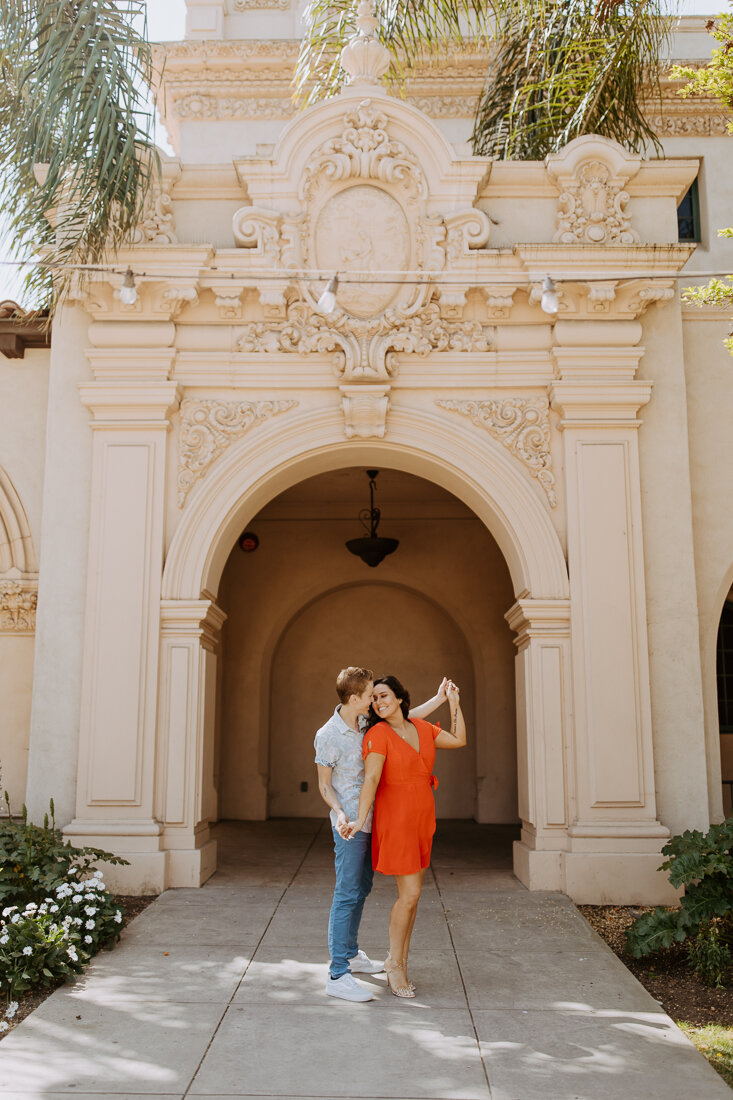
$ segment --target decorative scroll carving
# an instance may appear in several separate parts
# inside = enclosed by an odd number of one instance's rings
[[[228,293],[222,292],[215,295],[215,303],[221,318],[227,320],[237,320],[241,318],[242,310],[242,291]]]
[[[270,401],[238,401],[230,402],[211,399],[187,398],[181,402],[181,426],[179,444],[179,458],[177,484],[178,490],[178,506],[183,507],[187,495],[194,482],[202,477],[208,467],[233,441],[239,438],[256,425],[297,405],[297,401],[290,400]]]
[[[469,400],[438,399],[435,404],[468,417],[472,423],[485,430],[514,454],[540,483],[552,508],[556,507],[557,502],[550,444],[549,404],[545,398],[504,398],[496,400],[473,401]]]
[[[157,305],[160,311],[169,315],[172,320],[176,317],[186,305],[196,305],[198,301],[198,290],[194,285],[184,286],[172,285],[164,289],[159,297]]]
[[[291,0],[233,0],[233,8],[234,12],[239,12],[251,9],[275,9],[285,11],[290,10],[291,4]]]
[[[6,632],[34,632],[36,623],[37,593],[35,587],[31,588],[18,581],[0,579],[0,631]]]
[[[288,96],[277,97],[225,96],[217,96],[193,92],[175,100],[174,111],[175,117],[182,120],[199,119],[244,119],[253,118],[272,119],[291,118],[298,110]]]
[[[631,284],[631,293],[626,304],[628,309],[636,315],[640,315],[652,304],[662,305],[666,302],[674,298],[675,294],[674,284],[668,281],[655,280],[647,282],[639,281]]]
[[[496,320],[508,318],[512,309],[514,296],[518,288],[517,286],[509,286],[501,285],[488,285],[483,288],[483,292],[489,317]]]
[[[236,350],[246,353],[335,353],[336,374],[346,381],[393,378],[397,369],[396,353],[409,353],[425,356],[432,352],[485,352],[491,349],[491,329],[477,321],[449,321],[441,318],[439,307],[432,302],[411,317],[405,318],[392,309],[378,317],[360,320],[339,312],[325,316],[313,311],[307,303],[300,301],[289,306],[285,322],[273,324],[260,322],[247,325],[236,340]]]
[[[262,256],[276,266],[280,259],[280,224],[283,217],[274,211],[252,207],[244,207],[237,211],[233,218],[232,225],[234,238],[238,247],[258,249]]]
[[[345,433],[347,438],[384,438],[386,431],[386,418],[389,405],[390,386],[361,385],[355,386],[340,386],[345,424]]]
[[[625,212],[630,196],[613,177],[611,168],[600,160],[588,160],[580,166],[575,179],[560,196],[558,204],[557,229],[552,241],[562,243],[617,244],[631,244],[639,241],[639,236],[631,227],[630,216]]]
[[[460,260],[470,249],[483,247],[488,241],[490,229],[490,222],[488,216],[478,208],[474,207],[445,215],[444,220],[447,232],[445,249],[449,262],[454,263]]]
[[[173,204],[169,190],[165,186],[152,188],[145,202],[141,219],[130,237],[130,243],[134,245],[145,244],[175,244],[179,242],[176,232]]]
[[[345,127],[340,137],[329,139],[313,154],[304,171],[303,194],[306,199],[310,198],[323,179],[331,184],[353,178],[372,179],[397,185],[410,195],[424,194],[427,186],[417,157],[400,142],[391,140],[387,132],[388,119],[386,114],[373,106],[371,100],[365,99],[355,108],[347,112],[344,117]]]
[[[443,95],[408,96],[407,101],[430,117],[435,118],[474,118],[476,111],[478,95],[455,96]]]

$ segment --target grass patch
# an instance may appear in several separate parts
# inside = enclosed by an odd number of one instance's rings
[[[710,1024],[700,1027],[696,1027],[684,1021],[676,1021],[679,1027],[705,1057],[726,1082],[729,1086],[733,1087],[733,1027],[727,1027],[716,1024]]]

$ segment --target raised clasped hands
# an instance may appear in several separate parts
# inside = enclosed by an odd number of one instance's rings
[[[446,697],[453,712],[460,704],[460,690],[450,679],[447,683],[446,692]]]

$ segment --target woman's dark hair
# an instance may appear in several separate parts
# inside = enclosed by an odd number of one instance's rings
[[[375,689],[380,684],[386,685],[395,695],[400,702],[400,706],[402,713],[405,718],[409,718],[410,704],[410,697],[408,692],[397,678],[391,675],[379,677],[373,681]],[[371,727],[382,720],[375,712],[373,706],[371,706],[367,715],[367,729]]]

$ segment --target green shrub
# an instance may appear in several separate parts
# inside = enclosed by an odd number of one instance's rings
[[[733,929],[733,863],[730,850],[733,845],[733,816],[724,822],[711,827],[707,833],[696,830],[689,830],[669,841],[661,851],[669,857],[659,868],[668,871],[671,884],[677,888],[684,887],[685,892],[678,909],[659,907],[637,919],[627,933],[627,949],[637,958],[690,939],[689,953],[692,964],[699,976],[710,984],[722,985],[726,970],[731,963],[729,943]]]
[[[64,839],[53,818],[54,809],[51,801],[51,822],[45,814],[43,827],[29,823],[25,806],[20,821],[7,820],[0,823],[0,994],[9,1002],[5,1015],[12,1019],[17,1008],[16,998],[35,986],[52,984],[62,980],[73,981],[99,948],[110,946],[119,939],[123,921],[123,912],[105,886],[101,870],[87,874],[98,861],[126,865],[126,860],[95,848],[76,848]],[[8,1028],[7,1020],[1,1020],[0,1033]]]

